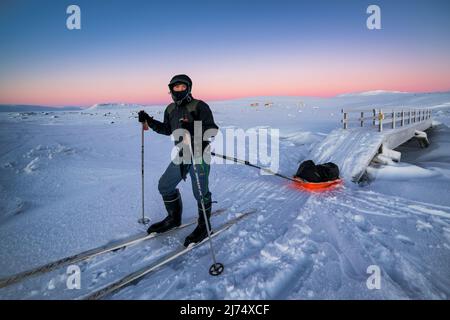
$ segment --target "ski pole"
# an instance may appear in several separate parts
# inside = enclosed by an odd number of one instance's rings
[[[138,223],[143,224],[147,224],[151,221],[146,217],[145,218],[144,205],[144,130],[148,130],[148,126],[146,121],[145,120],[142,124],[141,137],[141,190],[142,200],[141,198],[142,206],[142,216],[138,221]]]
[[[274,172],[272,170],[255,165],[246,160],[243,160],[228,156],[215,153],[216,152],[211,152],[211,155],[221,158],[239,163],[255,168],[262,170],[268,173],[279,177],[285,179],[295,182],[299,182],[296,180],[287,176]]]
[[[223,264],[217,262],[212,242],[211,233],[207,217],[204,201],[203,192],[202,192],[199,178],[197,170],[195,166],[194,157],[191,142],[190,135],[185,134],[185,140],[187,137],[189,142],[188,144],[191,155],[191,159],[195,177],[196,181],[197,188],[200,196],[203,215],[207,231],[209,244],[210,246],[210,250],[213,262],[209,270],[210,275],[214,276],[218,276],[223,272],[224,268]]]

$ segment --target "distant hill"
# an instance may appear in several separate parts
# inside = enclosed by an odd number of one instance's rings
[[[409,92],[394,91],[380,90],[374,90],[372,91],[361,92],[353,93],[348,93],[339,95],[336,97],[343,97],[362,96],[367,96],[386,95],[405,94],[409,94]]]
[[[51,107],[47,106],[29,105],[0,105],[0,112],[27,112],[54,111],[75,111],[84,110],[80,107],[67,106],[65,107]]]
[[[109,110],[130,109],[140,109],[144,108],[144,106],[139,104],[121,103],[100,103],[92,106],[84,110],[94,111],[97,110],[101,111],[102,110]]]

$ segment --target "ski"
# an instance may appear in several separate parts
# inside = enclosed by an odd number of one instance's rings
[[[0,279],[0,288],[5,287],[24,280],[24,279],[49,272],[66,265],[71,264],[90,259],[96,256],[134,245],[143,241],[156,238],[168,234],[172,233],[177,230],[190,226],[196,223],[198,219],[193,219],[193,220],[183,224],[176,228],[170,230],[164,233],[140,234],[129,237],[85,251],[74,255],[63,258],[29,270],[21,272],[6,278]],[[227,209],[220,209],[213,211],[212,216],[216,216],[224,213]]]
[[[183,246],[170,252],[151,264],[136,271],[126,276],[121,279],[106,286],[82,298],[84,300],[98,300],[120,289],[145,276],[183,255],[204,244],[208,241],[208,237],[202,241],[186,248]],[[232,219],[225,223],[211,234],[212,238],[219,235],[241,220],[245,217],[257,211],[256,208],[243,213],[237,217]]]

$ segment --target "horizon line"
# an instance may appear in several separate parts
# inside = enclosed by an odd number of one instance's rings
[[[321,96],[315,95],[294,95],[290,94],[284,95],[277,95],[237,96],[229,98],[207,99],[211,102],[218,102],[234,100],[245,99],[269,98],[278,97],[289,97],[316,98],[327,99],[343,97],[346,95],[355,95],[367,93],[374,93],[379,92],[380,94],[384,93],[403,94],[435,94],[450,93],[450,89],[433,91],[403,91],[395,90],[373,89],[374,90],[369,90],[353,92],[345,92],[332,95]],[[0,107],[5,106],[31,106],[57,108],[68,108],[72,107],[85,109],[96,105],[109,104],[132,104],[146,106],[158,106],[173,103],[170,101],[136,102],[129,102],[125,100],[112,101],[98,102],[91,104],[40,104],[0,102]]]

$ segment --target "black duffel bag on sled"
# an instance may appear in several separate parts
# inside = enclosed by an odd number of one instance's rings
[[[327,182],[337,180],[339,179],[339,169],[337,165],[331,162],[329,162],[324,164],[316,165],[312,160],[308,160],[301,163],[294,177],[299,178],[308,182],[315,182],[313,183],[322,182]]]

